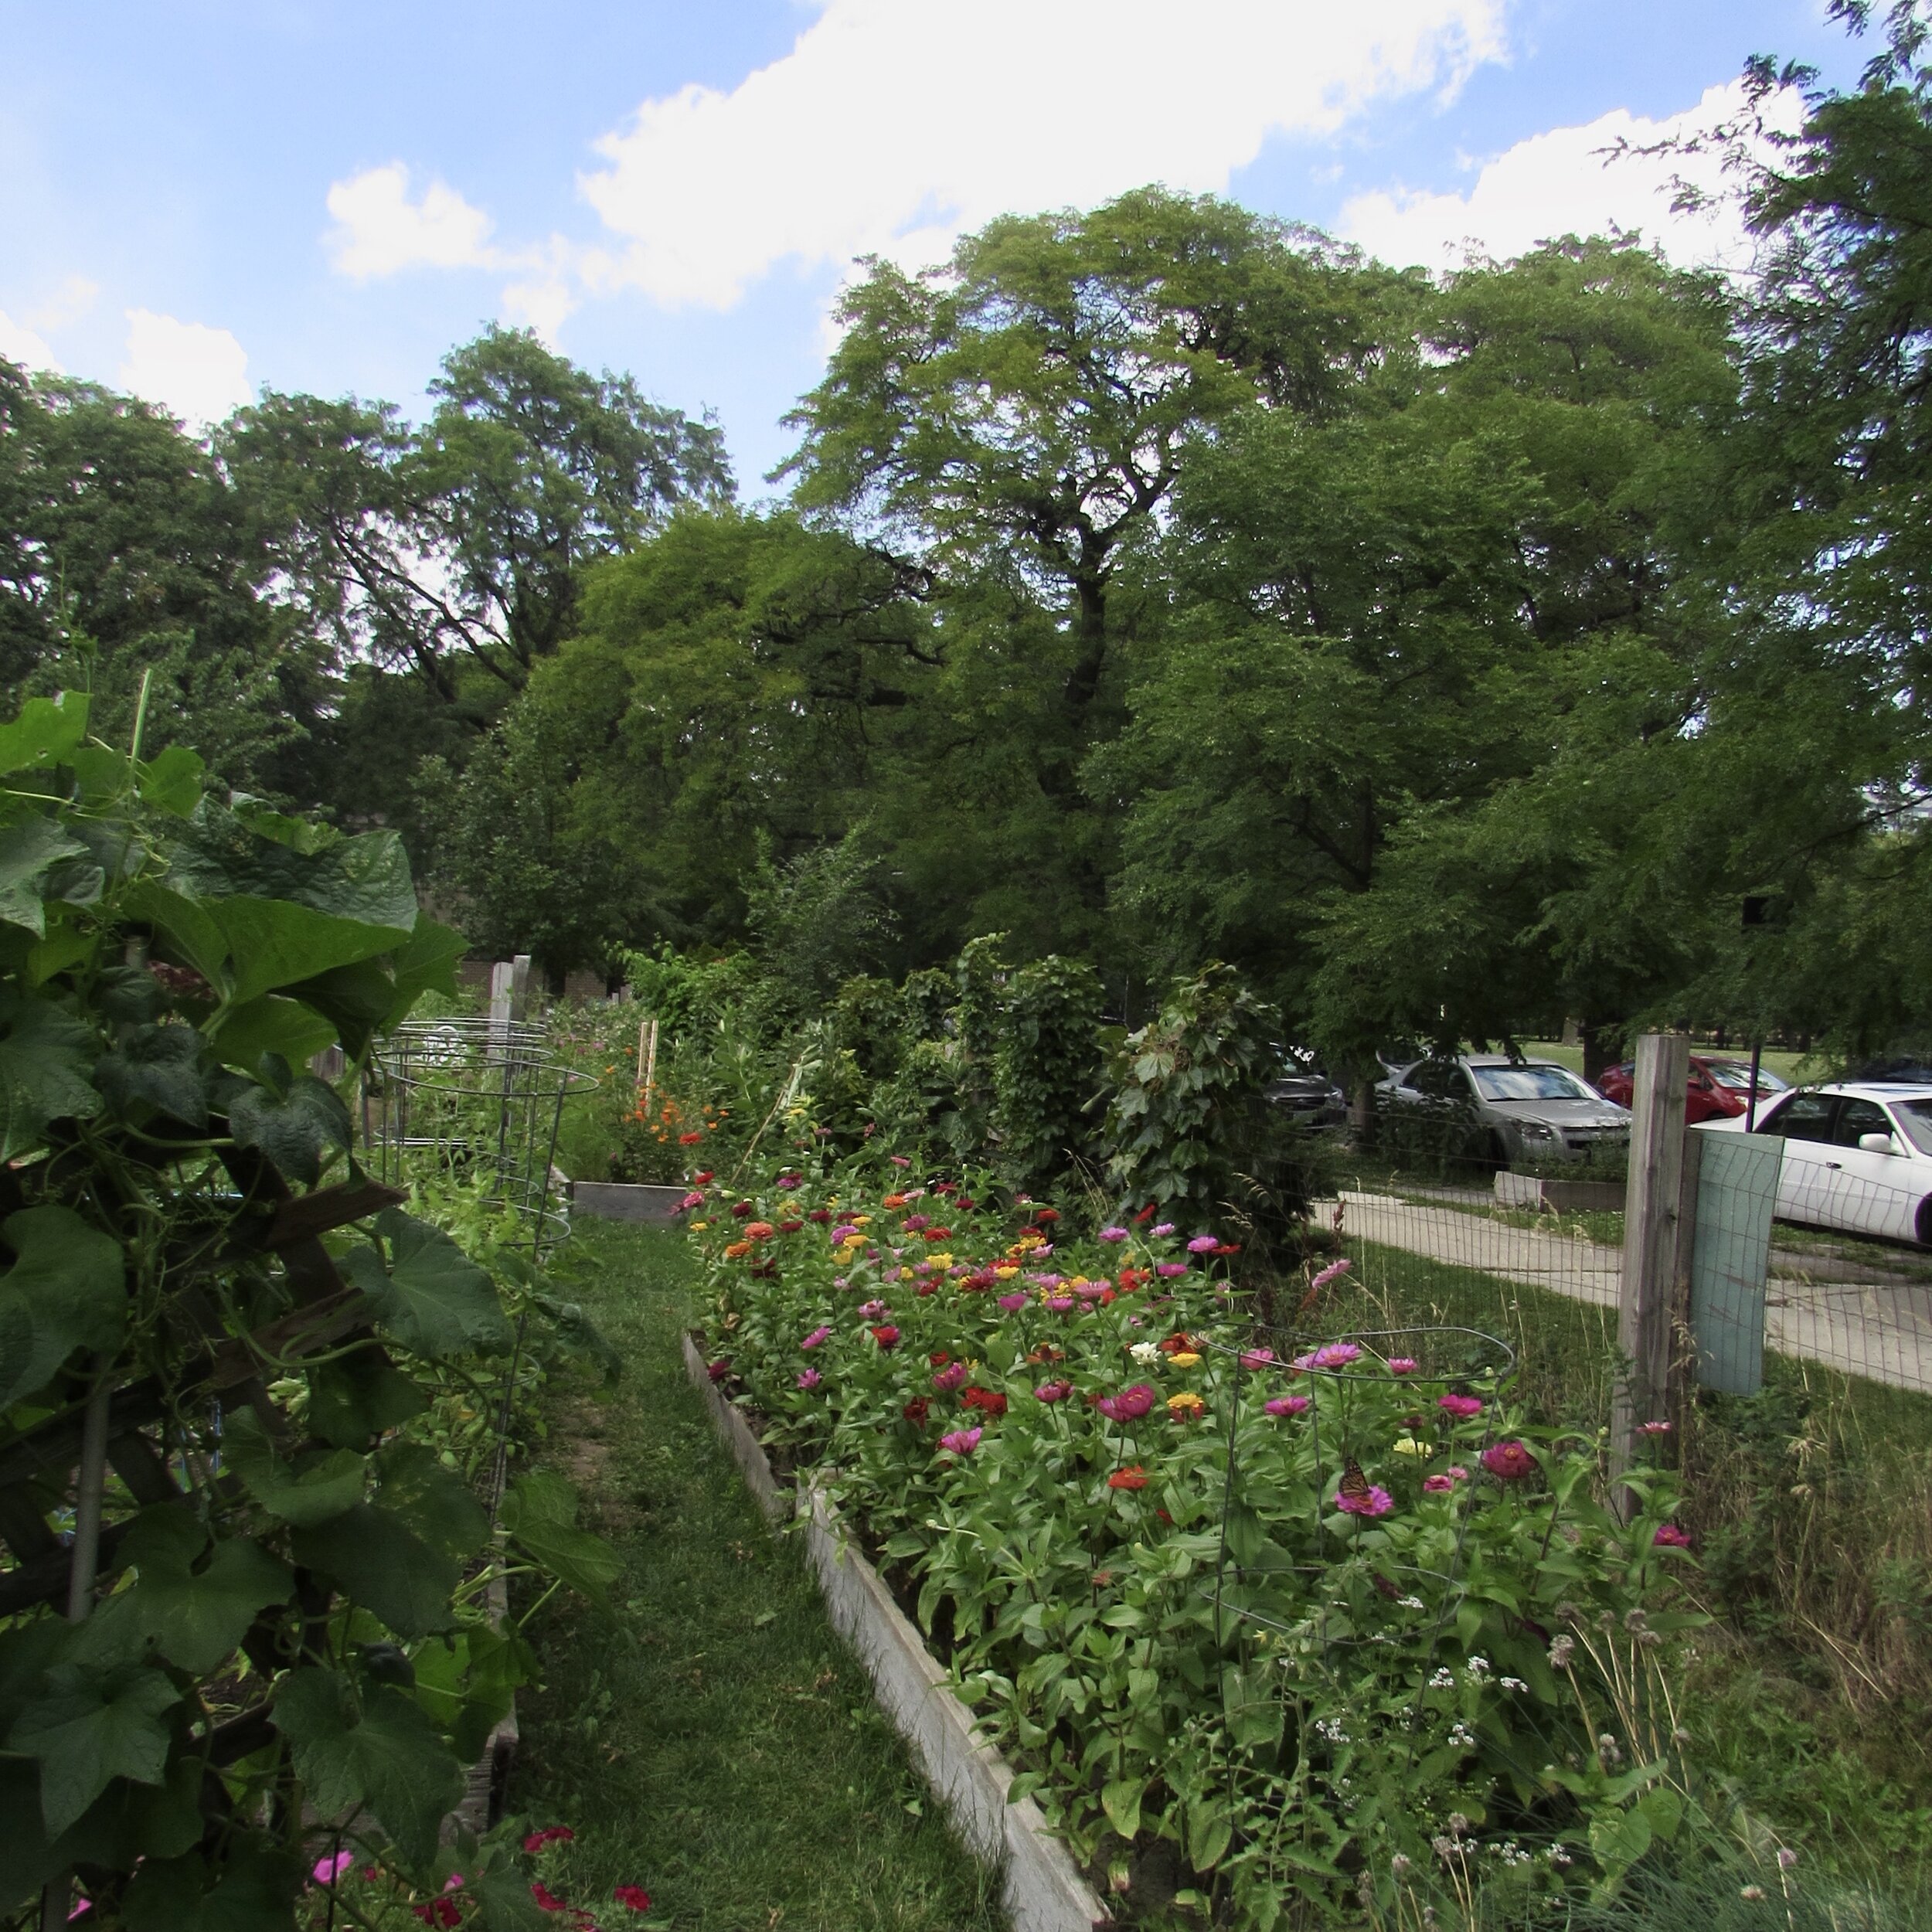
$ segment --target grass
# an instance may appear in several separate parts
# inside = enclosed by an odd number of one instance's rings
[[[559,1598],[532,1624],[543,1682],[519,1700],[523,1743],[509,1801],[529,1825],[569,1823],[578,1838],[561,1851],[553,1889],[575,1901],[608,1900],[614,1884],[640,1883],[653,1896],[652,1923],[723,1932],[994,1932],[1002,1923],[992,1886],[957,1841],[825,1617],[795,1542],[770,1537],[686,1383],[678,1340],[691,1315],[693,1287],[685,1247],[669,1232],[582,1222],[573,1243],[591,1270],[573,1293],[627,1359],[624,1380],[607,1400],[564,1389],[552,1397],[545,1460],[570,1475],[586,1499],[585,1517],[624,1557],[613,1622]]]

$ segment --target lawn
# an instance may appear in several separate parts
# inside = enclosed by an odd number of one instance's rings
[[[956,1840],[825,1615],[796,1542],[771,1537],[713,1434],[682,1367],[678,1337],[691,1318],[692,1273],[682,1238],[666,1232],[580,1221],[572,1244],[587,1270],[573,1292],[626,1358],[622,1383],[606,1400],[570,1389],[553,1396],[546,1459],[580,1485],[587,1520],[626,1559],[610,1624],[574,1603],[546,1607],[532,1625],[544,1681],[520,1701],[523,1742],[510,1803],[529,1827],[566,1823],[578,1835],[558,1854],[559,1891],[573,1900],[607,1899],[614,1884],[641,1884],[654,1898],[652,1923],[719,1932],[992,1932],[1003,1923],[992,1887]]]

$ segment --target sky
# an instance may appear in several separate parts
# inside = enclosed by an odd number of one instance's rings
[[[1811,0],[0,0],[0,355],[147,396],[198,429],[267,389],[386,399],[420,416],[440,356],[492,321],[532,328],[580,364],[630,372],[656,400],[722,421],[743,495],[756,498],[792,443],[780,419],[822,372],[838,289],[867,253],[920,267],[944,259],[954,238],[1002,213],[1086,206],[1152,181],[1317,225],[1391,262],[1450,267],[1472,245],[1500,259],[1562,232],[1640,230],[1679,262],[1744,266],[1749,247],[1732,214],[1672,215],[1665,162],[1602,155],[1712,123],[1736,107],[1741,65],[1754,52],[1812,63],[1829,83],[1850,84],[1864,56]]]

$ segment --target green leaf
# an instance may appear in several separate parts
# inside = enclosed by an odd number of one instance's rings
[[[154,760],[138,766],[138,789],[141,802],[151,808],[184,818],[190,817],[201,799],[206,766],[199,754],[185,747],[173,746],[163,750]]]
[[[532,1893],[528,1874],[506,1860],[471,1874],[468,1889],[477,1904],[476,1932],[537,1932],[553,1923],[536,1904]],[[661,1920],[645,1921],[646,1925],[664,1923]]]
[[[1592,1852],[1607,1872],[1615,1876],[1641,1859],[1650,1848],[1653,1837],[1651,1825],[1641,1811],[1634,1811],[1600,1812],[1590,1823],[1588,1836]]]
[[[49,1002],[22,998],[12,992],[0,991],[0,1160],[9,1159],[39,1146],[46,1127],[54,1119],[89,1117],[100,1111],[100,1100],[87,1078],[97,1055],[94,1038],[86,1026]]]
[[[170,853],[172,879],[177,889],[209,904],[231,899],[290,903],[346,923],[389,930],[381,951],[393,951],[413,929],[418,913],[406,854],[398,834],[384,830],[349,837],[327,836],[327,828],[270,814],[261,816],[260,829],[242,816],[205,799]],[[265,835],[278,828],[298,829],[294,841]],[[345,961],[332,959],[311,967],[311,972]]]
[[[537,1565],[600,1607],[608,1609],[607,1586],[622,1573],[622,1559],[601,1539],[575,1527],[577,1499],[575,1490],[565,1479],[550,1471],[538,1469],[528,1471],[506,1492],[499,1513],[499,1521],[512,1539]]]
[[[334,1089],[306,1073],[294,1077],[280,1096],[265,1087],[243,1087],[230,1092],[227,1110],[231,1132],[238,1146],[259,1148],[286,1178],[312,1186],[320,1177],[323,1150],[331,1147],[345,1152],[350,1145],[351,1121],[345,1106]]]
[[[162,1782],[171,1737],[162,1716],[180,1700],[180,1694],[162,1672],[141,1667],[126,1668],[102,1677],[76,1665],[60,1665],[49,1673],[49,1692],[28,1706],[9,1733],[6,1747],[41,1761],[41,1808],[48,1833],[56,1837],[82,1815],[114,1776],[153,1785]]]
[[[451,1627],[454,1621],[450,1600],[463,1572],[461,1561],[432,1549],[403,1519],[379,1505],[362,1504],[316,1526],[297,1529],[291,1543],[297,1563],[326,1574],[347,1595],[374,1614],[398,1636],[406,1639],[427,1636]]]
[[[141,1512],[118,1551],[118,1560],[138,1573],[131,1599],[141,1626],[168,1660],[194,1675],[209,1675],[236,1650],[260,1611],[289,1600],[294,1580],[286,1566],[255,1543],[243,1538],[223,1538],[202,1561],[209,1540],[206,1529],[185,1505],[163,1503]]]
[[[390,1208],[376,1219],[376,1230],[391,1247],[389,1267],[374,1246],[352,1250],[344,1264],[351,1278],[369,1294],[379,1321],[398,1342],[417,1353],[436,1359],[467,1352],[503,1353],[512,1345],[512,1334],[490,1277],[440,1230]]]
[[[287,993],[327,1018],[335,1026],[347,1053],[359,1056],[396,1002],[395,985],[389,973],[374,959],[364,959],[294,983],[287,988]]]
[[[7,1821],[7,1830],[0,1832],[0,1916],[13,1911],[26,1902],[60,1867],[45,1831],[39,1808],[39,1774],[32,1760],[0,1757],[0,1816]]]
[[[290,1672],[277,1688],[273,1720],[290,1742],[294,1767],[315,1813],[329,1819],[366,1804],[408,1864],[421,1868],[434,1859],[440,1821],[462,1797],[465,1773],[421,1709],[404,1695],[384,1685],[371,1688],[357,1710],[347,1679],[335,1671],[304,1667]]]
[[[13,722],[0,726],[0,774],[9,774],[39,767],[67,763],[85,737],[90,700],[85,693],[63,691],[56,698],[29,698]]]
[[[389,1445],[376,1458],[381,1475],[379,1501],[408,1522],[412,1530],[440,1555],[457,1559],[466,1558],[483,1546],[491,1533],[488,1514],[457,1475],[442,1465],[435,1451],[425,1444],[403,1442]]]
[[[292,998],[269,994],[232,1009],[213,1032],[209,1043],[223,1066],[252,1071],[264,1054],[274,1054],[293,1066],[301,1065],[337,1040],[335,1026],[311,1008]]]
[[[215,1859],[206,1860],[199,1855],[145,1862],[135,1875],[123,1901],[122,1916],[129,1932],[293,1932],[294,1900],[301,1876],[300,1867],[284,1855],[257,1842],[236,1842],[231,1836]]]
[[[36,815],[0,829],[0,920],[24,927],[38,937],[45,934],[45,917],[39,884],[48,869],[60,860],[86,856],[87,848],[67,834],[54,818]]]
[[[1102,1807],[1114,1828],[1121,1838],[1131,1842],[1139,1832],[1141,1804],[1147,1787],[1147,1780],[1140,1778],[1112,1781],[1105,1785],[1101,1794]]]
[[[227,950],[223,936],[206,911],[195,901],[151,879],[144,879],[128,888],[122,903],[128,918],[145,923],[161,932],[185,962],[218,988],[226,983]]]
[[[1187,1811],[1188,1854],[1193,1869],[1199,1872],[1213,1869],[1225,1855],[1231,1841],[1233,1824],[1224,1808],[1216,1801],[1204,1800],[1189,1804]]]
[[[404,1019],[424,992],[434,992],[454,997],[457,991],[456,968],[468,950],[468,942],[460,932],[420,913],[406,944],[393,955],[393,997],[390,1009],[382,1019],[380,1031],[390,1031]]]
[[[366,1485],[366,1460],[351,1448],[339,1448],[326,1455],[311,1454],[291,1464],[278,1458],[259,1418],[250,1409],[237,1407],[226,1419],[223,1447],[227,1462],[257,1501],[267,1512],[298,1528],[311,1528],[338,1516],[362,1502]]]
[[[96,1063],[94,1083],[114,1111],[126,1117],[138,1108],[158,1110],[185,1125],[205,1129],[209,1113],[206,1083],[199,1066],[203,1042],[196,1029],[177,1022],[141,1026]]]
[[[310,1396],[308,1417],[309,1428],[333,1446],[352,1449],[363,1447],[372,1437],[400,1425],[427,1409],[428,1400],[412,1379],[370,1351],[366,1351],[318,1365],[308,1371]]]
[[[0,1224],[0,1236],[15,1252],[15,1263],[0,1283],[0,1411],[44,1387],[76,1349],[111,1350],[121,1341],[127,1305],[121,1246],[65,1207],[49,1206],[18,1211]]]

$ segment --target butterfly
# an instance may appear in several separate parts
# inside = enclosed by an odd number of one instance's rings
[[[1368,1502],[1371,1494],[1371,1487],[1358,1462],[1351,1457],[1346,1461],[1344,1473],[1338,1485],[1338,1496],[1359,1503]]]

